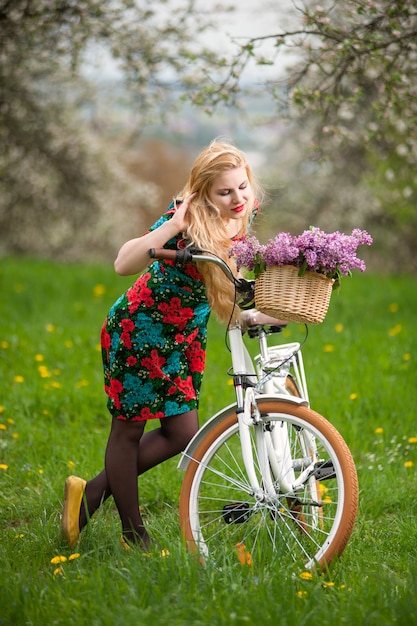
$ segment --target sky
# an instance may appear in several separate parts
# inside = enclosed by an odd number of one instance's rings
[[[205,0],[196,0],[196,5],[204,7],[213,6],[212,18],[217,22],[217,30],[212,30],[205,36],[210,43],[218,49],[234,51],[231,40],[244,42],[252,37],[263,37],[274,34],[295,20],[290,16],[294,15],[294,0],[222,0],[209,3]],[[234,10],[228,13],[215,10],[217,5],[233,6]],[[265,51],[274,49],[272,44],[265,44]],[[252,67],[251,72],[253,76],[257,72],[256,68]],[[268,73],[267,67],[263,67],[263,76]],[[276,76],[276,67],[274,72]]]
[[[233,6],[234,10],[230,14],[219,20],[219,39],[231,35],[237,37],[263,36],[277,31],[281,22],[286,24],[290,9],[294,6],[292,0],[225,0],[222,2],[213,2],[214,6],[217,4],[221,4]],[[207,6],[207,2],[203,0],[197,0],[197,7],[200,2]]]
[[[216,27],[201,36],[201,40],[204,44],[226,53],[233,51],[234,47],[232,40],[243,42],[251,37],[260,37],[277,33],[281,27],[286,26],[290,18],[291,11],[294,11],[293,0],[207,0],[196,0],[196,7],[205,12],[209,9],[210,18],[216,23]],[[101,78],[115,78],[119,76],[116,64],[105,51],[96,49],[90,52],[90,58],[92,62],[92,68],[86,67],[85,74],[91,78],[97,75],[97,67]],[[184,6],[189,0],[170,0],[158,7],[162,17],[168,19],[176,7]],[[246,73],[248,78],[253,78],[258,71],[254,65]],[[235,9],[229,13],[219,10],[219,6],[231,6]],[[268,67],[263,67],[262,74],[264,79],[268,73]],[[272,70],[276,76],[276,68]],[[270,44],[269,49],[274,49]]]

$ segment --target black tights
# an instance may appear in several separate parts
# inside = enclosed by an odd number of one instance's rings
[[[137,477],[153,467],[183,451],[190,440],[197,431],[198,427],[197,411],[193,410],[187,413],[170,417],[164,417],[160,422],[160,428],[144,433],[145,422],[130,422],[113,419],[105,455],[105,469],[86,484],[85,499],[88,511],[82,503],[79,522],[80,530],[85,526],[89,518],[109,496],[113,495],[121,519],[123,536],[129,541],[140,543],[145,549],[149,548],[150,538],[144,527],[139,508]]]

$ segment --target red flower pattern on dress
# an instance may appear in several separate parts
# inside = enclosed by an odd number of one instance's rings
[[[180,377],[176,377],[173,381],[174,385],[168,389],[168,393],[171,395],[175,394],[179,389],[183,393],[185,397],[185,402],[196,398],[196,396],[192,381],[192,377],[188,376],[184,381]]]
[[[126,319],[121,320],[121,325],[123,330],[120,336],[121,340],[128,350],[132,349],[132,344],[130,334],[135,327],[134,322],[130,319],[126,318]]]
[[[200,329],[196,328],[186,337],[185,341],[189,344],[191,344],[194,340],[198,334],[199,330]]]
[[[108,396],[113,400],[114,406],[118,409],[122,408],[121,407],[119,396],[120,392],[122,392],[124,388],[122,383],[118,380],[114,379],[110,379],[110,386],[105,386],[105,390]]]
[[[137,358],[135,356],[131,355],[129,355],[126,361],[126,362],[128,366],[132,366],[136,365],[137,361]]]
[[[101,330],[101,344],[102,348],[106,351],[107,358],[108,360],[109,351],[111,344],[111,337],[109,333],[108,333],[104,324]]]
[[[194,316],[194,312],[192,308],[182,306],[181,300],[177,297],[173,297],[169,303],[160,303],[157,308],[164,314],[163,321],[165,323],[174,325],[180,330],[184,330],[189,320]]]
[[[185,273],[192,278],[196,280],[203,281],[203,277],[194,264],[190,263],[191,264],[186,264],[185,268]]]
[[[145,358],[141,360],[141,365],[142,365],[149,370],[149,379],[160,378],[167,378],[166,374],[162,371],[162,367],[166,362],[166,358],[159,356],[157,350],[153,349],[151,352],[151,356]]]
[[[129,303],[129,311],[132,315],[139,307],[142,303],[143,304],[148,307],[154,306],[154,300],[152,297],[152,290],[147,286],[147,282],[151,276],[149,272],[147,272],[141,276],[141,277],[126,293],[127,298]]]
[[[143,421],[153,419],[159,419],[164,417],[164,413],[162,412],[152,413],[148,407],[145,407],[141,409],[140,414],[139,416],[133,418],[132,421]]]
[[[205,351],[202,347],[200,341],[194,341],[185,351],[185,353],[190,365],[190,371],[203,373],[205,366]]]

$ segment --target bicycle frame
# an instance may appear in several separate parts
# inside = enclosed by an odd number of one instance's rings
[[[242,454],[247,475],[255,497],[261,499],[276,497],[277,489],[288,494],[295,494],[298,487],[303,481],[303,477],[308,475],[316,460],[314,455],[313,461],[299,479],[295,481],[291,455],[289,454],[288,437],[285,427],[266,430],[256,402],[257,397],[280,400],[286,402],[308,406],[308,396],[302,357],[299,343],[285,344],[268,348],[265,332],[261,329],[259,335],[261,354],[255,357],[256,369],[243,340],[241,324],[237,323],[234,327],[228,329],[228,334],[232,360],[236,402],[218,413],[202,426],[185,450],[178,465],[178,469],[185,470],[199,444],[210,430],[229,413],[234,410],[238,417],[239,429],[242,445]],[[291,366],[297,385],[301,391],[300,397],[290,395],[285,386],[286,375]],[[262,478],[262,487],[259,483],[255,469],[255,461],[250,443],[250,430],[255,427],[257,456],[256,462],[259,467]],[[312,441],[305,442],[306,451],[305,456],[311,458]],[[284,375],[280,371],[280,365],[284,368]]]

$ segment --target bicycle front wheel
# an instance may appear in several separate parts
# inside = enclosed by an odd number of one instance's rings
[[[197,449],[186,470],[180,497],[180,523],[188,547],[199,554],[203,559],[222,554],[227,550],[236,555],[242,564],[267,564],[277,557],[283,566],[288,562],[297,562],[306,569],[328,567],[334,558],[341,555],[352,532],[358,508],[358,484],[355,466],[350,451],[340,434],[325,418],[308,408],[280,400],[259,398],[257,402],[263,422],[250,430],[261,427],[267,438],[276,428],[285,433],[285,450],[275,450],[278,457],[287,459],[286,466],[296,489],[285,491],[271,459],[271,473],[273,480],[273,493],[262,478],[258,456],[259,437],[251,436],[254,465],[261,488],[255,492],[246,477],[236,413],[232,412],[210,430]]]

